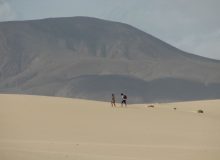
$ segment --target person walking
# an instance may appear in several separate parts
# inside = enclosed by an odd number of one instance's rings
[[[116,103],[114,94],[112,94],[112,98],[111,103],[112,107],[116,107],[115,101]]]
[[[125,94],[121,93],[122,100],[121,103],[122,108],[124,103],[125,107],[127,106],[127,101],[126,103],[127,99],[127,96]]]

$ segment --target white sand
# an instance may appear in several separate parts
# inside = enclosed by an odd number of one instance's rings
[[[146,104],[140,105],[130,105],[126,108],[112,108],[109,103],[73,99],[18,95],[0,95],[0,160],[99,160],[220,160],[220,100],[212,101],[203,101],[182,103],[162,104],[154,104],[155,108],[148,108]],[[201,114],[196,113],[198,109],[202,109],[205,113]],[[175,106],[178,109],[174,110]]]

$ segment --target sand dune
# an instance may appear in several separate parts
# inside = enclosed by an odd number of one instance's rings
[[[23,95],[0,95],[0,160],[59,160],[63,159],[86,160],[173,160],[220,160],[220,100],[187,102],[180,103],[154,104],[155,108],[148,108],[148,104],[130,105],[126,108],[112,108],[109,103],[85,100]],[[203,115],[196,112],[200,109],[204,110]]]

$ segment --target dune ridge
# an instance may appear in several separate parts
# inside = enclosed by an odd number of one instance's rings
[[[110,103],[77,99],[60,98],[39,96],[1,94],[0,99],[0,160],[54,160],[67,159],[90,160],[108,160],[112,159],[119,160],[161,160],[159,159],[168,160],[208,160],[220,160],[220,128],[219,124],[220,120],[220,100],[198,101],[191,102],[165,103],[152,104],[153,108],[147,107],[151,104],[134,104],[130,105],[126,108],[122,108],[117,104],[118,107],[112,108]],[[205,113],[196,113],[200,108]]]

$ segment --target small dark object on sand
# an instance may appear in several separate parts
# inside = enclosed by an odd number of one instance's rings
[[[204,111],[200,109],[201,110],[196,111],[199,113],[204,113]]]
[[[178,108],[173,108],[175,110]]]
[[[152,105],[147,106],[150,108],[154,108],[156,106]]]

